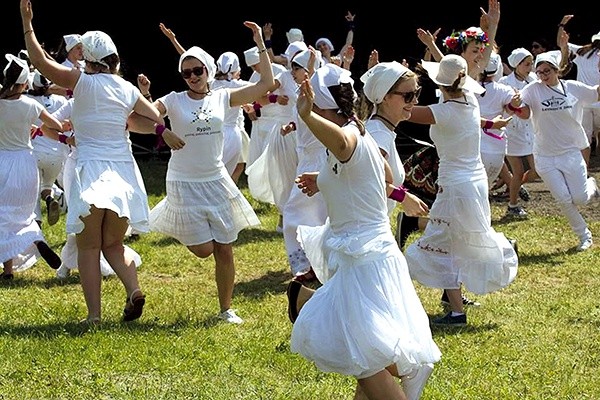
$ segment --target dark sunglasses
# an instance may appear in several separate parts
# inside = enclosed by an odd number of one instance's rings
[[[408,103],[412,103],[415,98],[418,99],[421,93],[422,87],[418,87],[415,91],[408,92],[404,92],[396,91],[389,92],[389,94],[398,95],[402,96],[403,97],[405,102]]]
[[[204,72],[205,68],[204,66],[202,67],[195,67],[191,69],[185,69],[181,71],[181,75],[184,79],[188,79],[192,77],[192,73],[197,76],[201,76]]]

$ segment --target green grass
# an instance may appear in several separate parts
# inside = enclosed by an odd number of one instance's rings
[[[319,372],[313,365],[288,349],[292,325],[287,320],[285,288],[290,276],[282,236],[276,233],[277,215],[276,207],[252,201],[242,181],[243,190],[257,211],[263,226],[243,231],[234,248],[237,272],[234,305],[245,322],[241,327],[219,323],[215,318],[218,308],[212,258],[200,260],[173,239],[151,232],[128,244],[142,255],[139,278],[148,300],[141,320],[127,324],[120,322],[126,295],[119,281],[113,277],[103,280],[103,324],[97,329],[86,330],[76,323],[87,315],[77,272],[64,282],[58,282],[53,271],[42,260],[10,282],[0,282],[1,309],[0,314],[0,399],[352,399],[355,383],[353,378]],[[520,264],[517,279],[504,290],[483,296],[468,295],[483,303],[479,309],[468,309],[469,325],[461,329],[433,329],[434,338],[443,354],[424,392],[423,399],[600,399],[600,309],[600,275],[598,271],[599,247],[580,254],[572,251],[577,242],[563,217],[536,211],[534,202],[528,209],[531,217],[525,222],[502,220],[506,204],[492,204],[495,229],[519,240]],[[144,160],[140,165],[152,206],[164,195],[165,162]],[[414,284],[429,316],[441,315],[440,292]],[[43,228],[49,244],[59,250],[65,242],[63,215],[57,225]],[[598,221],[589,220],[592,232],[600,232]]]

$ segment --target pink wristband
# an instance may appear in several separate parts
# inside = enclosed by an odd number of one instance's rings
[[[401,203],[405,198],[406,194],[408,190],[402,186],[393,189],[391,193],[388,197],[391,199]]]
[[[493,121],[489,120],[486,120],[484,125],[483,129],[491,129],[493,126]]]
[[[58,136],[58,140],[60,143],[67,144],[67,142],[68,136],[63,134],[59,134]]]
[[[166,127],[164,125],[160,124],[156,124],[155,127],[155,132],[158,137],[162,136],[164,131],[165,131]]]
[[[270,94],[268,97],[269,102],[272,103],[276,103],[277,101],[278,95],[276,94]]]
[[[71,98],[73,95],[73,91],[70,89],[66,89],[66,94],[68,98]]]
[[[262,105],[261,104],[257,102],[253,102],[253,109],[256,111],[260,110],[262,107]]]

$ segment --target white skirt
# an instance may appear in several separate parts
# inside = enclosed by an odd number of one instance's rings
[[[411,277],[425,286],[448,289],[459,289],[462,283],[468,291],[478,294],[486,294],[503,288],[510,284],[516,276],[518,267],[518,258],[508,239],[501,233],[495,231],[491,225],[491,218],[488,194],[487,180],[481,179],[477,181],[441,187],[430,211],[430,219],[422,236],[410,245],[405,252]]]
[[[109,161],[93,160],[85,161],[78,158],[68,193],[67,233],[79,233],[84,229],[84,225],[80,218],[90,215],[90,208],[93,204],[96,208],[112,210],[120,217],[126,217],[130,226],[136,231],[142,233],[149,231],[148,221],[149,217],[149,209],[147,195],[142,177],[135,160],[127,161]]]
[[[45,239],[35,219],[34,209],[39,198],[39,181],[37,164],[31,150],[13,151],[6,151],[0,150],[0,263],[13,259],[13,267],[16,272],[28,268],[34,264],[39,255],[33,242]]]
[[[213,240],[219,243],[225,244],[234,242],[241,230],[247,227],[260,225],[260,221],[250,204],[228,175],[212,181],[199,182],[166,181],[166,188],[167,196],[158,203],[150,212],[150,222],[151,230],[173,237],[187,246],[205,243]]]
[[[432,338],[428,317],[413,286],[405,259],[400,251],[388,226],[355,232],[344,237],[332,237],[327,226],[321,227],[300,227],[302,242],[313,266],[317,270],[329,269],[332,274],[303,307],[293,327],[291,339],[291,352],[298,353],[314,363],[323,372],[334,372],[362,379],[373,375],[395,363],[401,376],[420,366],[439,361],[442,354]],[[321,249],[325,249],[320,257],[312,258]],[[327,267],[320,266],[321,261],[326,261]]]

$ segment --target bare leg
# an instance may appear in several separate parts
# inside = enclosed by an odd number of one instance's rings
[[[222,244],[214,242],[215,275],[221,312],[223,312],[231,308],[231,304],[233,295],[235,275],[235,271],[233,255],[233,248],[231,244]]]
[[[236,184],[237,186],[240,177],[243,172],[244,172],[246,165],[246,163],[238,163],[235,168],[231,175],[232,179]]]
[[[509,186],[509,205],[518,205],[518,193],[521,187],[522,182],[524,173],[524,169],[523,162],[520,156],[507,156],[507,159],[511,167],[512,175]]]
[[[460,287],[459,289],[445,289],[447,294],[450,305],[451,311],[460,313],[464,313],[461,291]]]
[[[117,214],[112,211],[106,210],[102,228],[102,251],[106,259],[125,287],[128,299],[135,289],[139,289],[139,285],[136,267],[133,261],[130,257],[126,261],[125,251],[123,240],[128,227],[128,222],[126,218],[119,218]]]
[[[76,236],[78,251],[78,265],[81,284],[88,311],[87,321],[93,321],[100,320],[101,316],[101,284],[100,261],[100,254],[102,242],[102,227],[105,211],[92,206],[90,210],[91,214],[83,218],[84,226],[83,231]]]
[[[14,260],[10,259],[3,262],[3,274],[5,275],[9,275],[13,274],[13,261]]]
[[[362,393],[360,393],[358,389],[355,393],[355,400],[357,392],[363,395],[365,395],[368,400],[407,400],[407,399],[400,386],[396,380],[388,370],[384,370],[370,377],[358,380]]]
[[[589,169],[589,163],[591,152],[591,146],[590,148],[589,146],[584,149],[581,150],[583,157],[586,163],[586,165]]]

